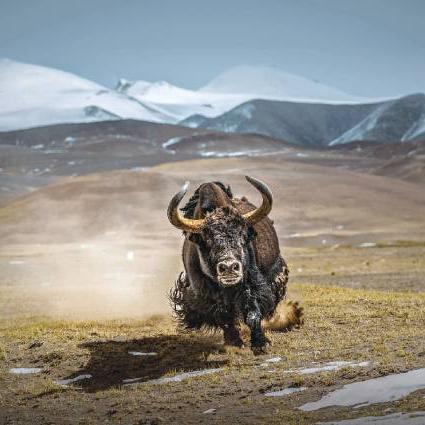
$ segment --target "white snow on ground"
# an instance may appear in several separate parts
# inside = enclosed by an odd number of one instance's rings
[[[280,390],[264,393],[264,396],[269,397],[279,397],[289,395],[298,392],[303,391],[307,388],[303,387],[291,387]]]
[[[171,152],[175,152],[174,150],[170,149],[169,148],[169,147],[174,145],[178,143],[182,140],[182,137],[176,137],[169,139],[162,144],[162,147],[165,149],[170,151]]]
[[[316,425],[365,425],[369,424],[386,425],[423,425],[425,422],[425,411],[415,411],[417,412],[403,413],[396,413],[383,416],[370,416],[338,421],[326,422],[320,422]]]
[[[26,368],[23,367],[19,368],[11,368],[9,371],[10,373],[15,374],[31,374],[40,373],[42,370],[42,368]]]
[[[358,362],[337,361],[333,362],[328,362],[322,366],[305,368],[293,369],[285,371],[285,373],[289,373],[310,374],[317,373],[325,371],[331,371],[340,369],[346,367],[366,367],[370,365],[370,361]]]
[[[201,151],[200,154],[203,157],[216,157],[220,158],[229,157],[250,156],[254,156],[257,154],[262,154],[265,152],[260,149],[252,149],[254,150],[238,151],[221,152],[217,151]]]
[[[157,122],[167,121],[171,119],[148,105],[145,105],[125,95],[106,88],[100,85],[67,72],[45,67],[21,63],[4,59],[0,63],[0,131],[4,131],[22,128],[68,122],[86,122],[117,118],[131,118]]]
[[[406,373],[395,374],[346,385],[342,388],[334,391],[326,395],[319,401],[307,403],[299,407],[300,410],[307,411],[312,411],[330,406],[354,406],[357,408],[376,403],[383,403],[398,400],[417,390],[425,388],[425,368],[410,371]]]
[[[414,123],[414,124],[404,135],[402,139],[402,141],[406,140],[410,140],[415,138],[421,135],[423,136],[425,133],[425,113],[423,113],[420,119]]]
[[[143,352],[133,351],[129,351],[128,354],[135,356],[155,356],[158,354],[155,352]]]
[[[60,380],[56,380],[55,382],[59,385],[66,386],[72,383],[78,382],[79,381],[88,379],[92,378],[92,375],[90,374],[82,374],[84,375],[79,375],[73,378]]]
[[[379,118],[388,106],[385,104],[378,108],[374,111],[366,116],[362,121],[355,126],[351,128],[337,138],[333,140],[329,143],[329,146],[333,146],[350,142],[354,140],[359,141],[363,140],[367,138],[367,134],[374,129],[377,124]]]
[[[279,356],[275,357],[273,357],[264,361],[264,362],[259,365],[262,367],[266,367],[271,365],[272,364],[280,362],[283,359]]]
[[[145,381],[145,383],[150,384],[162,384],[172,382],[180,382],[189,378],[202,376],[218,372],[222,369],[217,368],[215,369],[206,369],[188,372],[187,372],[169,377],[163,377],[153,380]],[[131,379],[127,379],[123,380],[123,384],[127,385],[136,383],[140,382],[143,378],[135,378]]]
[[[215,412],[216,410],[215,408],[211,408],[211,409],[206,410],[202,413],[205,414],[211,414]]]
[[[365,248],[375,247],[376,245],[376,243],[372,242],[366,242],[359,244],[358,247]]]

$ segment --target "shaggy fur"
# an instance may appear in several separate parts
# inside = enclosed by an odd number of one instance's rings
[[[186,238],[183,247],[183,259],[185,271],[180,274],[170,295],[170,299],[177,318],[182,326],[189,329],[216,328],[223,328],[225,344],[243,346],[239,331],[241,323],[245,323],[251,330],[251,345],[254,352],[262,352],[268,341],[263,331],[262,322],[267,329],[284,330],[301,324],[301,309],[295,304],[288,308],[289,303],[281,302],[282,307],[276,308],[285,297],[288,278],[288,269],[280,253],[276,234],[272,222],[266,217],[254,226],[249,225],[241,215],[256,208],[245,199],[234,199],[230,187],[225,187],[221,182],[202,184],[182,209],[188,218],[205,218],[205,225],[201,234],[185,234]],[[216,267],[223,256],[235,258],[241,263],[243,275],[239,283],[225,288],[217,280]]]

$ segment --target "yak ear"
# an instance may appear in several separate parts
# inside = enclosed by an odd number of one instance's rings
[[[257,234],[256,229],[255,231],[254,226],[250,225],[248,227],[248,242],[250,242],[254,240],[256,238]]]

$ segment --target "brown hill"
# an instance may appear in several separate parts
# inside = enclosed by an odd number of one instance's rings
[[[56,184],[39,190],[9,203],[0,210],[1,229],[0,236],[3,242],[71,242],[85,238],[99,237],[108,232],[124,232],[150,244],[162,241],[166,244],[179,240],[178,232],[171,229],[164,214],[168,201],[186,179],[192,180],[191,191],[202,181],[221,180],[232,185],[236,194],[245,194],[258,203],[258,196],[242,178],[242,174],[250,174],[266,181],[272,189],[276,199],[272,216],[276,222],[283,244],[296,244],[310,243],[327,245],[335,243],[355,243],[393,239],[421,239],[425,234],[423,213],[425,204],[425,194],[419,185],[382,177],[366,175],[327,167],[290,161],[283,154],[254,158],[231,158],[211,160],[196,160],[172,163],[155,167],[148,171],[117,171],[64,179]]]

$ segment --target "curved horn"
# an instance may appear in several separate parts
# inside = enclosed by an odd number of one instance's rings
[[[249,212],[244,214],[243,216],[250,224],[254,225],[269,214],[272,208],[273,198],[272,194],[270,190],[266,184],[254,178],[249,176],[245,176],[246,180],[252,185],[261,193],[263,200],[262,205],[258,208]]]
[[[171,224],[180,229],[189,232],[196,233],[200,232],[204,223],[204,219],[189,219],[184,217],[180,214],[178,210],[178,206],[182,199],[185,195],[189,185],[188,180],[182,187],[180,191],[175,195],[174,195],[169,204],[167,211],[167,215],[169,220]]]

